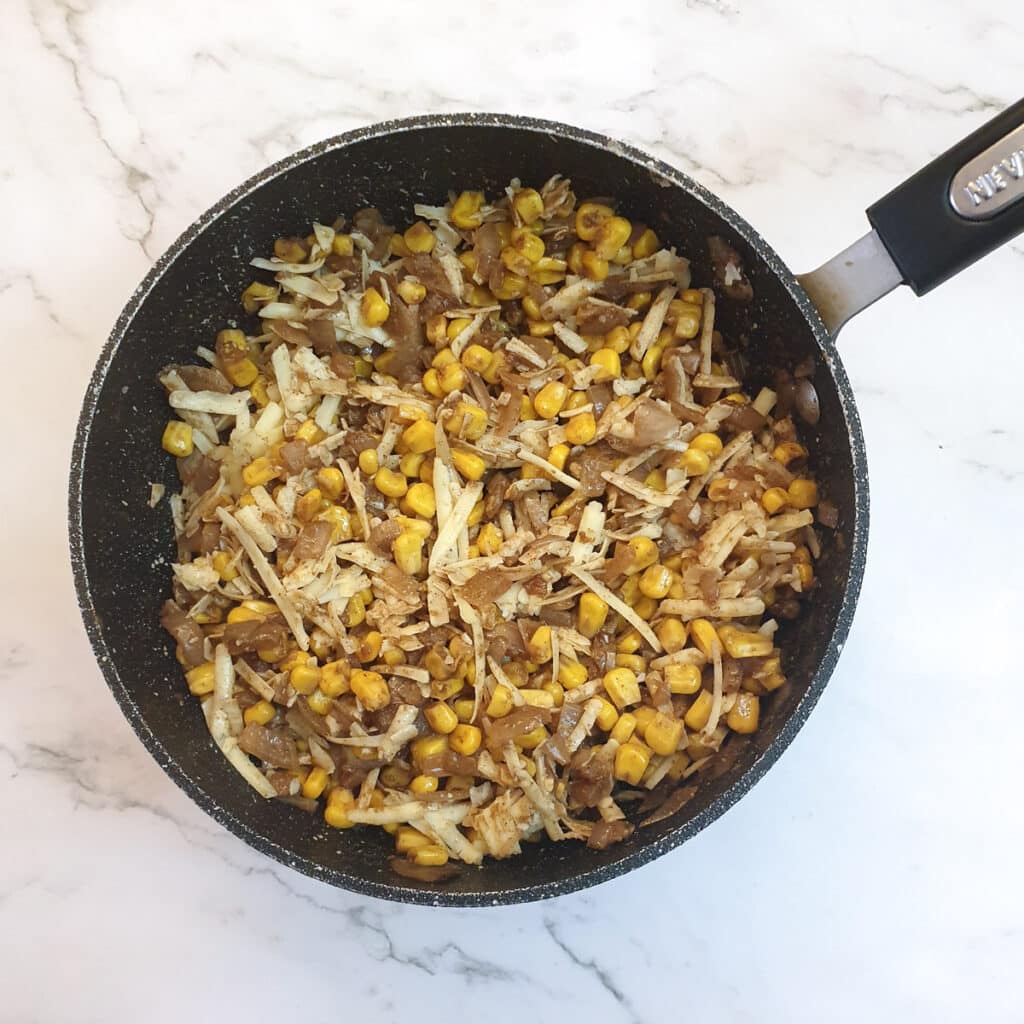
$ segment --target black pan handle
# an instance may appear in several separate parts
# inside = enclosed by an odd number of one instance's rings
[[[849,318],[904,282],[921,296],[1024,230],[1024,100],[1020,100],[925,167],[866,210],[873,230],[816,270],[797,278],[817,309],[827,329],[834,337]]]
[[[1024,230],[1024,100],[1018,101],[922,169],[867,210],[867,217],[903,277],[917,295],[924,294]]]

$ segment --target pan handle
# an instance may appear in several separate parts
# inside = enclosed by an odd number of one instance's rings
[[[866,210],[873,231],[818,269],[798,278],[833,335],[850,317],[904,282],[921,296],[1024,230],[1024,100],[1020,100],[923,168]]]

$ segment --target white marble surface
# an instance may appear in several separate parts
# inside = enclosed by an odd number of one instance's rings
[[[321,4],[5,0],[1,10],[0,323],[6,325],[0,552],[5,582],[0,603],[0,1022],[291,1018],[389,1021],[464,1018],[483,1009],[488,1020],[726,1021],[1023,1020],[1024,911],[1020,659],[1012,646],[1022,606],[1024,479],[1020,302],[1024,240],[1003,250],[923,301],[902,290],[849,326],[840,346],[860,401],[872,466],[873,518],[869,565],[857,621],[839,669],[812,719],[777,766],[734,810],[691,843],[630,877],[542,905],[464,912],[400,907],[348,895],[299,876],[254,853],[201,814],[156,767],[120,715],[95,666],[75,606],[66,552],[64,491],[73,429],[86,379],[118,310],[155,257],[221,193],[271,160],[337,131],[412,112],[474,109],[530,112],[621,135],[687,170],[738,207],[797,269],[815,265],[864,231],[863,208],[925,160],[1017,98],[1024,75],[1024,40],[1019,13],[946,2],[632,2],[616,13],[578,4]]]

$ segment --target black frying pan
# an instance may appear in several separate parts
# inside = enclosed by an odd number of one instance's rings
[[[328,140],[280,162],[233,191],[199,219],[160,259],[123,310],[93,374],[78,425],[70,483],[69,518],[74,576],[85,625],[105,677],[127,718],[160,765],[204,810],[255,848],[307,874],[361,893],[414,903],[481,905],[528,901],[580,889],[633,869],[685,841],[720,815],[751,787],[784,750],[809,714],[834,669],[852,620],[864,569],[868,521],[867,469],[861,429],[850,386],[834,346],[834,334],[848,316],[903,281],[922,293],[1024,229],[1024,157],[1024,107],[1021,101],[868,210],[874,233],[799,282],[760,236],[730,208],[679,171],[617,142],[561,124],[494,115],[425,117],[373,126]],[[769,700],[760,729],[716,775],[704,776],[696,796],[676,815],[600,853],[578,843],[528,844],[523,856],[464,870],[456,880],[437,886],[397,877],[387,869],[391,838],[378,829],[331,830],[319,818],[259,797],[225,761],[207,734],[198,704],[188,696],[169,640],[157,623],[175,547],[166,501],[152,511],[146,505],[149,481],[177,487],[174,466],[159,447],[167,400],[154,379],[168,361],[189,361],[196,346],[239,317],[239,294],[252,275],[247,259],[270,250],[275,238],[372,204],[393,224],[407,222],[414,202],[443,202],[448,191],[479,187],[494,195],[514,176],[536,185],[557,172],[571,177],[577,195],[615,195],[631,218],[643,221],[692,259],[695,282],[711,282],[704,238],[719,233],[733,242],[744,259],[756,296],[749,307],[721,301],[715,325],[746,346],[754,383],[771,380],[771,371],[814,355],[822,418],[806,436],[824,493],[842,510],[837,542],[828,544],[817,567],[819,586],[804,615],[784,635],[789,683]]]

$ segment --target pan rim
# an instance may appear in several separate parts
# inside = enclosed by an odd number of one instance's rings
[[[681,171],[634,146],[605,135],[554,121],[509,114],[468,112],[438,115],[421,115],[379,122],[327,138],[273,163],[235,187],[197,218],[162,254],[129,297],[97,359],[81,407],[72,450],[69,482],[68,519],[71,564],[79,610],[97,663],[122,712],[146,748],[169,777],[206,813],[256,850],[301,873],[355,893],[408,904],[455,907],[482,907],[532,902],[582,890],[635,870],[695,836],[734,805],[775,763],[805,723],[831,677],[850,630],[864,575],[868,535],[869,497],[865,443],[852,389],[833,340],[793,273],[755,229],[720,198]],[[854,500],[850,532],[850,571],[832,635],[802,697],[764,751],[727,789],[697,815],[656,840],[611,863],[582,870],[568,879],[472,893],[454,892],[372,881],[316,863],[255,832],[246,821],[206,792],[170,754],[146,720],[110,654],[93,601],[87,571],[82,519],[84,460],[92,424],[107,373],[139,310],[156,284],[194,240],[237,203],[273,179],[327,153],[361,141],[414,130],[446,127],[498,127],[549,134],[611,152],[645,169],[667,186],[683,189],[715,213],[751,246],[786,290],[811,329],[836,384],[852,457]]]

